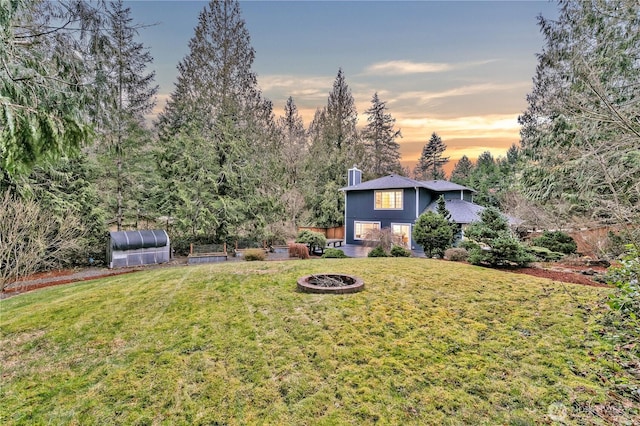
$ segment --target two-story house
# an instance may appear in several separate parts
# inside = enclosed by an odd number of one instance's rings
[[[415,248],[412,239],[412,230],[417,218],[425,211],[436,210],[438,197],[444,195],[446,207],[451,214],[452,221],[459,224],[463,230],[465,225],[479,220],[483,207],[473,203],[473,189],[444,180],[420,181],[397,175],[392,175],[364,182],[360,181],[363,173],[355,167],[349,170],[348,186],[340,189],[345,193],[345,239],[347,244],[362,244],[368,232],[375,229],[389,228],[405,242],[406,247]]]

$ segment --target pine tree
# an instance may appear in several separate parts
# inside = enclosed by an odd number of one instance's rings
[[[442,154],[446,151],[446,146],[440,137],[434,132],[428,142],[423,148],[422,153],[414,172],[417,179],[424,180],[436,180],[445,178],[443,167],[449,160],[449,157],[443,157]]]
[[[471,186],[470,183],[471,174],[473,170],[474,166],[473,164],[466,155],[463,155],[453,168],[451,175],[450,180],[455,183],[467,186]]]
[[[368,168],[373,178],[381,177],[389,174],[401,172],[399,145],[396,141],[396,138],[401,137],[401,131],[394,129],[395,119],[387,111],[386,103],[380,100],[376,91],[371,102],[371,107],[366,111],[368,124],[363,131],[362,136],[365,142],[367,148],[369,161],[372,164]]]

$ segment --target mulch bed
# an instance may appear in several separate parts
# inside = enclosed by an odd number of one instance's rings
[[[598,274],[604,273],[605,269],[598,271],[594,268],[577,269],[569,270],[548,269],[536,267],[525,268],[509,269],[508,271],[537,277],[550,279],[554,281],[577,284],[596,287],[611,287],[608,285],[594,280],[594,275],[587,275],[582,272],[585,271],[591,273],[591,270]]]

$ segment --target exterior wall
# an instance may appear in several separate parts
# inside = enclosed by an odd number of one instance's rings
[[[415,221],[416,205],[415,188],[407,188],[403,190],[403,210],[375,210],[375,198],[373,190],[363,191],[351,191],[347,192],[347,198],[345,220],[345,243],[350,244],[362,245],[363,241],[354,239],[355,229],[354,221],[375,222],[380,222],[380,228],[390,227],[392,223],[396,224],[401,223],[408,223],[413,224]],[[422,206],[422,199],[420,203]]]
[[[420,188],[419,191],[419,208],[418,215],[420,215],[426,208],[429,204],[437,198],[434,198],[434,194],[426,189],[424,188]]]
[[[461,191],[457,190],[455,191],[449,191],[442,193],[447,200],[462,200],[470,202],[473,202],[473,196],[471,192],[469,191],[462,191],[461,195]],[[439,196],[435,198],[436,200]]]

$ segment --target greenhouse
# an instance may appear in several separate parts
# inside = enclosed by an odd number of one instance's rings
[[[170,242],[168,234],[163,230],[138,230],[136,231],[124,231],[110,232],[110,238],[107,250],[107,261],[110,268],[134,266],[164,263],[170,261]]]

